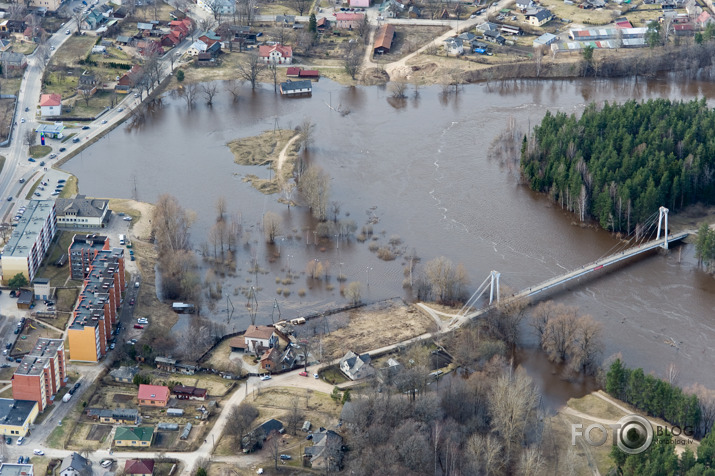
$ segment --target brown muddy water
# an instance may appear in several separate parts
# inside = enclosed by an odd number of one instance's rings
[[[424,87],[404,101],[394,102],[383,87],[348,88],[323,79],[315,84],[312,98],[285,101],[266,86],[252,94],[249,88],[235,105],[225,93],[210,108],[199,101],[191,111],[181,99],[164,98],[163,107],[153,113],[140,128],[119,128],[65,165],[78,178],[82,194],[105,197],[133,197],[135,180],[138,200],[153,202],[161,193],[171,193],[199,215],[191,236],[198,251],[213,221],[216,198],[225,196],[230,213],[240,213],[248,245],[239,251],[237,277],[224,280],[224,297],[217,307],[224,308],[227,294],[237,309],[230,318],[219,310],[211,317],[226,324],[227,331],[244,329],[250,322],[244,299],[234,288],[255,284],[259,303],[257,322],[268,323],[277,318],[276,303],[284,319],[345,305],[335,278],[341,270],[349,280],[363,282],[363,300],[371,301],[408,294],[402,289],[404,259],[382,262],[364,244],[352,240],[314,245],[313,223],[304,209],[288,208],[276,202],[277,196],[264,196],[240,179],[248,173],[269,178],[269,169],[237,166],[225,143],[236,138],[252,136],[274,128],[293,128],[308,116],[316,125],[316,139],[309,156],[332,176],[332,199],[342,203],[341,214],[363,226],[368,220],[378,221],[374,228],[380,244],[396,234],[425,261],[441,255],[465,264],[475,288],[493,268],[501,272],[502,283],[519,290],[607,254],[618,242],[605,231],[576,226],[574,217],[521,186],[487,154],[491,142],[512,117],[525,129],[536,124],[548,109],[578,114],[590,101],[620,101],[664,97],[687,100],[698,97],[715,98],[715,84],[671,79],[639,81],[619,80],[516,81],[465,86],[458,95],[444,96],[439,87]],[[592,315],[605,326],[606,357],[620,351],[628,364],[662,376],[671,361],[681,369],[681,383],[700,382],[714,388],[715,281],[697,269],[692,245],[684,245],[681,252],[657,253],[590,279],[573,282],[552,297]],[[314,283],[303,274],[286,297],[276,294],[275,275],[284,276],[283,269],[302,270],[315,259],[330,263],[331,289],[324,282]],[[261,216],[272,209],[285,219],[283,238],[278,240],[280,258],[271,263],[269,258],[279,250],[265,246],[260,227]],[[254,258],[270,273],[253,275],[247,271]],[[351,110],[345,117],[327,106]]]

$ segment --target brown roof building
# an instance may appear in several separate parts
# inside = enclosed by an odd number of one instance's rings
[[[382,54],[389,53],[394,39],[395,33],[394,26],[390,24],[386,24],[381,27],[377,32],[375,36],[374,49],[374,54]]]

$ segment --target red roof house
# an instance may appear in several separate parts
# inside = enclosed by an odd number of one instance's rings
[[[170,392],[167,386],[152,385],[140,384],[138,391],[138,399],[139,405],[167,407],[170,396]]]
[[[277,44],[275,45],[259,45],[259,56],[265,63],[286,64],[292,64],[292,47]]]
[[[53,93],[51,94],[41,94],[40,106],[59,106],[61,103],[61,95]]]
[[[152,476],[154,469],[154,461],[149,459],[142,459],[138,460],[130,459],[125,462],[124,474],[128,475],[143,476]]]
[[[286,76],[289,77],[299,77],[301,71],[301,67],[288,67],[286,71]]]
[[[312,79],[317,79],[321,76],[318,70],[303,70],[299,71],[299,78]]]
[[[183,400],[195,400],[204,401],[207,396],[207,389],[194,387],[192,386],[175,385],[172,390],[178,399]]]

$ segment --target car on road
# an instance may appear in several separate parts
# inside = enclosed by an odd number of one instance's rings
[[[314,373],[313,375],[315,379],[319,379],[319,375],[318,373]]]
[[[142,318],[138,318],[137,322],[140,324],[143,324],[148,325],[149,323],[148,319],[144,317],[140,317]]]
[[[54,51],[55,50],[55,46],[53,44],[51,47],[50,45],[50,50]]]
[[[88,126],[84,126],[83,125],[82,130],[88,130],[91,128]]]
[[[17,440],[17,444],[18,446],[23,444],[24,442],[24,437],[20,436]]]
[[[25,183],[25,179],[24,178],[20,178],[22,179],[19,179],[19,183],[21,184]]]
[[[266,375],[262,375],[260,378],[262,381],[266,381],[271,379],[271,376],[268,374],[264,374]]]
[[[299,375],[304,377],[308,377],[308,373],[304,371],[303,371],[299,373]]]
[[[132,221],[132,217],[128,216],[126,216],[122,219],[125,221]]]
[[[42,196],[41,195],[39,192],[35,192],[34,195],[38,197]]]
[[[7,349],[11,349],[12,347],[12,343],[10,342],[8,342],[5,347]]]
[[[118,112],[123,112],[124,110],[124,108],[120,108],[119,107]]]
[[[44,160],[43,162],[42,160],[39,165],[42,166],[46,165],[45,164]]]
[[[71,33],[69,29],[68,28],[65,32],[66,35],[70,35],[70,33]]]
[[[115,347],[115,343],[111,343],[110,346],[110,350],[113,350]]]
[[[25,123],[25,121],[26,123],[25,118],[21,118],[21,123]]]
[[[59,178],[58,183],[64,183],[67,181],[64,179],[60,179]]]
[[[29,112],[29,107],[26,107],[25,110],[25,112]]]
[[[63,147],[59,149],[59,152],[65,152],[66,150],[67,149]]]
[[[107,124],[107,120],[104,120],[100,123],[103,124]]]
[[[78,137],[74,137],[72,140],[73,143],[78,143],[82,140]]]
[[[43,456],[45,454],[44,451],[43,451],[39,449],[36,449],[32,452],[36,455]]]
[[[73,387],[74,390],[77,390],[81,385],[80,381],[79,383],[78,381]]]
[[[129,303],[130,306],[133,306],[135,302],[134,298],[132,298]]]
[[[144,325],[139,324],[135,324],[133,327],[136,329],[144,329]]]
[[[14,197],[10,196],[8,198],[7,196],[7,201],[12,201],[12,198]]]
[[[289,455],[285,454],[281,454],[280,457],[281,460],[290,460],[293,458]]]
[[[36,162],[36,159],[35,159],[31,157],[27,159],[29,160],[27,161],[32,162]]]
[[[49,158],[52,159],[56,158],[57,156],[57,154],[53,153],[54,154],[50,154]]]

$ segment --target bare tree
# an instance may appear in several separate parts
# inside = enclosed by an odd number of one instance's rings
[[[24,138],[24,142],[28,147],[32,147],[36,142],[36,134],[35,130],[31,129],[30,129],[25,132]]]
[[[216,211],[216,221],[224,221],[226,213],[226,198],[222,195],[217,198],[215,205]]]
[[[678,367],[671,361],[666,368],[666,381],[672,385],[677,385],[679,378],[680,373]]]
[[[576,333],[574,341],[572,345],[570,367],[575,371],[590,375],[595,374],[600,367],[601,361],[601,356],[604,346],[602,339],[602,325],[588,315],[578,318]],[[677,378],[677,371],[675,375]]]
[[[566,361],[568,355],[575,342],[578,329],[576,313],[572,308],[558,314],[547,322],[546,329],[542,346],[552,360],[556,362],[562,362]]]
[[[244,402],[239,405],[232,407],[228,415],[226,426],[226,430],[235,438],[238,444],[238,448],[243,448],[243,443],[242,441],[245,434],[250,430],[254,420],[258,417],[259,413],[255,407],[249,403]]]
[[[217,88],[216,84],[212,83],[206,83],[201,86],[201,92],[205,95],[208,105],[212,105],[214,97],[217,92]]]
[[[86,107],[88,107],[89,102],[92,97],[92,89],[88,89],[87,86],[79,91],[81,96],[85,103]]]
[[[312,2],[309,0],[292,0],[292,6],[298,11],[299,15],[303,15],[306,10],[311,4]]]
[[[269,211],[264,214],[263,221],[263,226],[266,242],[271,244],[275,243],[276,236],[280,234],[282,221],[280,216],[278,214]]]
[[[273,80],[274,86],[274,93],[277,93],[277,82],[278,74],[277,65],[275,62],[271,62],[268,66],[268,70]]]
[[[234,79],[230,79],[224,83],[224,89],[230,93],[232,97],[234,102],[238,101],[240,93],[241,81]]]
[[[504,299],[489,311],[485,317],[485,322],[490,333],[494,337],[503,341],[509,346],[513,346],[518,341],[521,325],[528,303],[528,299]],[[511,294],[511,290],[503,286],[500,292],[502,296],[507,296]]]
[[[197,85],[192,83],[193,84],[189,84],[182,88],[183,97],[186,102],[188,108],[191,109],[193,106],[197,96],[199,88]]]
[[[523,449],[519,464],[519,474],[526,476],[537,476],[543,473],[545,465],[545,462],[541,453],[538,448],[534,447]]]
[[[239,76],[250,83],[253,90],[255,89],[260,77],[266,68],[266,64],[262,60],[257,53],[253,52],[246,55],[243,61],[239,62],[237,66]]]
[[[425,264],[424,272],[431,286],[432,293],[435,299],[441,303],[453,303],[460,300],[469,281],[466,270],[462,264],[455,266],[450,260],[445,257],[441,256],[430,261]]]
[[[330,176],[326,173],[318,165],[312,165],[300,176],[299,189],[307,203],[314,217],[323,222],[327,216],[327,206],[329,202],[330,186]]]
[[[8,11],[9,15],[9,19],[14,20],[22,20],[26,15],[27,11],[25,2],[9,2]]]
[[[391,97],[395,99],[403,99],[407,97],[406,95],[407,83],[403,78],[399,78],[390,82]]]
[[[360,51],[356,42],[351,42],[353,43],[348,43],[348,48],[346,53],[344,57],[344,68],[347,74],[354,80],[355,80],[360,71],[362,63],[362,56]]]
[[[534,58],[536,69],[536,77],[538,78],[540,75],[543,59],[544,55],[545,45],[539,45],[534,47]]]
[[[85,15],[82,10],[78,10],[77,12],[73,12],[72,18],[75,20],[77,27],[77,34],[81,33],[84,19]]]
[[[314,140],[315,125],[310,119],[306,117],[302,121],[296,129],[299,135],[298,142],[303,150],[307,150]]]
[[[303,419],[303,415],[298,406],[298,398],[293,399],[291,410],[288,414],[286,422],[287,422],[287,426],[291,434],[296,435],[298,429]]]
[[[43,65],[47,66],[51,58],[51,51],[47,43],[42,43],[37,47],[36,51],[36,55]]]
[[[278,462],[280,458],[281,449],[280,445],[281,439],[281,435],[274,429],[268,436],[268,445],[269,453],[272,457],[274,462],[274,469],[278,471]]]
[[[504,446],[498,437],[493,434],[483,435],[475,432],[467,441],[466,450],[468,466],[471,470],[473,474],[482,474],[485,476],[497,475],[502,473],[504,462],[503,454],[504,450]]]
[[[356,305],[360,303],[361,299],[362,285],[360,282],[356,281],[348,284],[344,291],[345,298],[349,300],[352,305]]]
[[[198,30],[202,32],[207,32],[213,30],[218,24],[214,18],[206,17],[202,17],[197,22]]]
[[[557,304],[550,300],[540,303],[534,307],[529,324],[533,327],[536,332],[539,339],[540,345],[543,345],[547,327],[548,321],[558,315],[568,313],[570,312],[575,314],[575,308],[568,308],[562,304]]]
[[[164,194],[160,196],[155,205],[152,218],[152,233],[155,238],[159,253],[166,251],[190,250],[189,231],[194,219],[193,215],[181,207],[177,199],[169,194]]]
[[[304,30],[299,30],[295,37],[295,43],[298,48],[303,52],[303,55],[308,56],[316,43],[316,38],[315,34],[307,30],[303,29]]]

